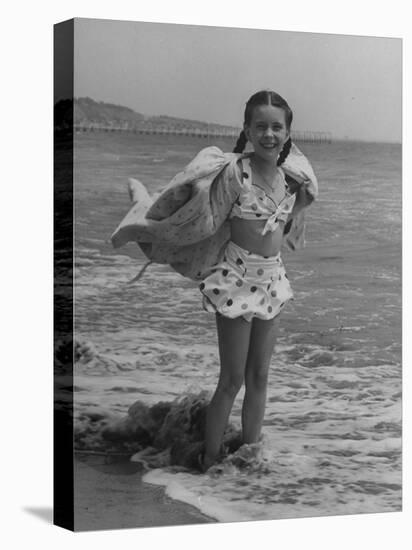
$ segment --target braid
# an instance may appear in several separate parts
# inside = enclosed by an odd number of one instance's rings
[[[245,133],[243,129],[240,133],[238,138],[234,149],[233,150],[234,153],[242,153],[244,150],[248,141]]]
[[[280,166],[286,159],[290,151],[292,144],[291,138],[289,136],[289,139],[285,142],[282,150],[279,155],[277,162],[277,165]]]

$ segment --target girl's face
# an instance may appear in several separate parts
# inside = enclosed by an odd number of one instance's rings
[[[244,130],[247,138],[252,144],[255,154],[263,160],[271,162],[276,162],[285,142],[289,137],[289,130],[287,129],[284,110],[279,107],[271,105],[262,105],[254,108],[252,114],[250,125],[245,125]]]

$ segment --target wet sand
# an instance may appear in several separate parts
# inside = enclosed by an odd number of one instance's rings
[[[209,523],[216,521],[205,516],[189,505],[173,500],[166,496],[163,488],[145,483],[141,480],[144,473],[141,465],[129,461],[127,457],[108,458],[104,455],[93,455],[82,453],[76,453],[74,465],[75,486],[74,503],[74,519],[75,531],[106,530],[145,527],[152,527]]]

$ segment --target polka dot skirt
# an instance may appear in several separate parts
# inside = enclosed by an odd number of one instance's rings
[[[223,261],[213,267],[210,274],[203,280],[199,287],[203,295],[203,306],[206,311],[213,312],[218,312],[229,318],[243,317],[249,322],[254,317],[267,320],[279,315],[287,301],[293,298],[293,292],[290,286],[280,255],[272,257],[264,257],[247,251],[230,241],[226,249]]]

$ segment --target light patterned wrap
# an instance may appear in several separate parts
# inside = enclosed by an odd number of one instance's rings
[[[230,223],[228,219],[231,210],[242,189],[242,171],[238,161],[249,156],[250,154],[223,153],[219,148],[213,146],[201,150],[182,172],[178,173],[161,193],[153,200],[149,195],[143,185],[139,184],[132,199],[134,203],[131,209],[111,236],[113,246],[117,248],[131,241],[136,242],[150,261],[168,265],[184,276],[194,280],[201,280],[211,265],[221,261],[225,247],[230,239]],[[292,145],[291,151],[282,167],[287,177],[293,178],[289,185],[296,195],[295,207],[288,220],[289,230],[284,239],[284,247],[290,250],[301,248],[305,245],[304,234],[305,227],[304,210],[317,197],[318,191],[317,181],[309,162],[296,146]]]

